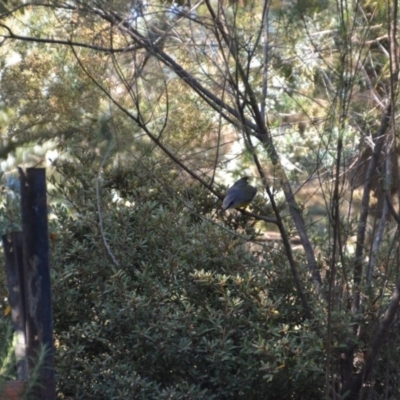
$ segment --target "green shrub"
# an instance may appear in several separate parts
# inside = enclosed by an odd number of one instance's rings
[[[64,206],[53,207],[52,238],[52,263],[57,374],[60,398],[71,399],[261,399],[289,399],[303,394],[306,399],[320,399],[325,374],[319,363],[323,357],[322,345],[303,318],[287,265],[278,250],[251,252],[247,243],[211,222],[194,216],[180,199],[165,200],[162,191],[157,192],[157,182],[149,178],[146,184],[118,201],[114,201],[116,190],[102,190],[102,216],[106,240],[119,265],[114,265],[108,256],[99,230],[95,191],[69,198],[79,212],[73,218]],[[86,184],[81,187],[90,187],[92,177],[86,174]],[[175,189],[171,180],[169,187],[173,194]],[[169,179],[160,172],[158,177]]]

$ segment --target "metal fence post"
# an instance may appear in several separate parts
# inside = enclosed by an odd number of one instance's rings
[[[40,368],[37,396],[39,400],[55,400],[54,346],[53,339],[52,306],[49,260],[49,249],[47,215],[46,186],[45,169],[28,168],[25,173],[19,168],[21,183],[21,203],[23,234],[24,262],[25,287],[27,296],[26,319],[27,352],[29,369],[34,368],[37,363],[38,354],[45,349],[44,361]]]

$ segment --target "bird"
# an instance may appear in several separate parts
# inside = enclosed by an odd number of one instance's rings
[[[254,198],[257,192],[256,188],[248,184],[249,177],[243,177],[235,182],[232,187],[229,188],[223,200],[222,208],[224,212],[228,209],[233,208],[239,209],[240,208],[246,208]]]

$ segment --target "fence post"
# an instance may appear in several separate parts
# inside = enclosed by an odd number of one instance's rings
[[[26,331],[28,364],[30,372],[38,362],[38,356],[44,347],[46,351],[44,359],[39,371],[37,398],[41,400],[55,400],[54,348],[53,341],[52,307],[49,260],[49,249],[47,215],[46,184],[45,169],[28,168],[25,173],[19,168],[21,184],[21,207],[23,232],[24,266],[25,285],[27,302],[26,307]]]

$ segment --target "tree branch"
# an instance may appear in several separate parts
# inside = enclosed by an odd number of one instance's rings
[[[49,38],[39,38],[28,36],[23,36],[15,34],[12,31],[6,24],[0,23],[0,27],[5,29],[8,33],[8,35],[0,34],[0,37],[7,39],[18,40],[22,41],[39,43],[52,44],[56,44],[68,46],[80,47],[107,53],[124,53],[138,50],[142,48],[141,46],[130,46],[121,48],[117,48],[97,46],[81,42],[77,42],[70,40],[65,40]]]
[[[366,174],[363,194],[361,206],[361,213],[357,231],[357,235],[355,255],[354,276],[354,289],[352,305],[352,314],[354,315],[359,312],[360,302],[360,286],[362,274],[363,256],[364,245],[369,209],[370,194],[372,189],[372,177],[376,170],[377,165],[382,149],[384,143],[384,139],[390,124],[392,108],[390,103],[383,115],[380,128],[374,140],[375,145],[373,151]]]

